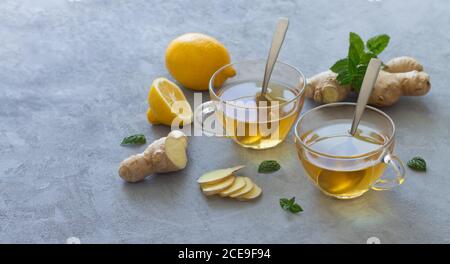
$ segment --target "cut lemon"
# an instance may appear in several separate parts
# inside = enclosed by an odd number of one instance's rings
[[[159,123],[170,126],[186,125],[191,123],[193,114],[192,110],[181,89],[174,83],[165,78],[156,78],[153,82],[148,95],[149,110],[147,112],[147,117],[150,123],[155,124]]]
[[[151,110],[151,108],[148,108],[147,113],[147,118],[148,122],[154,125],[160,124],[159,123],[159,122]]]

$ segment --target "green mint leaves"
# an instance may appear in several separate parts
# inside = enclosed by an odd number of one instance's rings
[[[121,145],[141,145],[146,143],[146,139],[144,135],[142,134],[137,134],[133,135],[126,137],[122,140]]]
[[[280,164],[277,161],[273,160],[265,160],[267,161],[263,161],[259,166],[258,171],[260,173],[269,173],[277,171],[281,168]]]
[[[337,61],[330,69],[337,74],[337,80],[340,85],[350,85],[355,92],[359,92],[369,62],[371,58],[376,58],[388,45],[390,38],[388,35],[384,34],[370,38],[364,45],[364,42],[358,34],[350,32],[349,39],[349,48],[347,58],[342,59]]]
[[[388,35],[384,34],[382,34],[369,39],[367,42],[367,48],[373,53],[377,55],[379,55],[387,46],[389,42],[390,38]]]
[[[279,200],[281,208],[292,213],[296,213],[304,211],[303,210],[301,206],[295,202],[295,197],[290,198],[292,199],[282,198]]]
[[[426,161],[421,157],[418,156],[414,157],[410,160],[407,163],[407,164],[411,169],[419,171],[426,171]]]

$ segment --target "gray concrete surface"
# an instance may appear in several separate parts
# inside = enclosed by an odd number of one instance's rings
[[[172,1],[6,0],[0,1],[0,243],[64,243],[68,237],[77,237],[84,243],[363,243],[371,236],[378,237],[382,243],[450,243],[450,91],[449,87],[450,35],[450,1],[363,1],[216,1]],[[152,177],[140,184],[126,184],[117,175],[118,164],[124,158],[145,148],[123,148],[119,144],[123,136],[142,131],[150,141],[167,134],[168,128],[148,125],[145,118],[147,90],[152,80],[160,76],[169,77],[164,65],[164,50],[170,40],[184,32],[203,32],[216,37],[229,48],[233,61],[265,57],[277,16],[289,16],[291,24],[280,58],[302,69],[309,76],[325,69],[346,53],[348,31],[356,31],[366,38],[383,32],[391,35],[391,43],[381,57],[386,60],[397,55],[414,55],[424,64],[432,79],[432,93],[420,98],[403,98],[399,104],[385,110],[398,125],[397,152],[403,160],[419,154],[428,161],[429,169],[425,174],[409,170],[404,186],[388,192],[370,192],[358,199],[340,202],[322,195],[306,178],[298,162],[291,137],[275,149],[260,151],[242,149],[229,140],[203,137],[190,138],[189,165],[184,171]],[[201,194],[194,180],[204,171],[239,163],[249,164],[243,172],[264,188],[264,196],[256,202],[243,203],[217,198],[207,198]],[[295,195],[305,211],[297,216],[281,211],[277,199]],[[268,158],[280,160],[283,168],[275,174],[261,175],[256,173],[257,163]],[[303,110],[314,106],[309,102]],[[193,93],[186,91],[191,101]]]

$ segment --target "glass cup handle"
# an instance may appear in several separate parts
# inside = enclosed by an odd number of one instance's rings
[[[208,101],[203,103],[196,108],[194,112],[194,124],[196,129],[200,129],[203,134],[207,136],[221,136],[221,131],[223,131],[214,113],[217,111],[217,103],[213,101]],[[212,129],[208,124],[211,125],[213,122],[216,130]]]
[[[403,183],[405,179],[406,171],[403,163],[400,159],[399,157],[394,154],[389,153],[383,157],[382,163],[383,162],[394,170],[395,174],[385,177],[385,175],[384,175],[379,179],[378,179],[372,187],[372,189],[377,190],[387,190],[392,189],[392,188],[402,184]]]

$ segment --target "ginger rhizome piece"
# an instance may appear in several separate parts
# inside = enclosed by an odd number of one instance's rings
[[[130,157],[121,162],[119,170],[119,174],[121,178],[128,182],[136,182],[144,180],[148,176],[154,173],[161,173],[177,171],[185,168],[187,163],[187,156],[186,151],[188,142],[186,136],[183,132],[175,130],[169,133],[167,137],[160,138],[149,145],[144,152]]]
[[[350,85],[341,86],[336,79],[337,74],[329,70],[318,74],[309,79],[306,87],[306,91],[305,95],[309,98],[313,98],[315,102],[324,103],[329,103],[341,101],[347,97],[351,90]]]
[[[381,70],[369,100],[369,104],[380,106],[389,106],[395,104],[399,100],[401,96],[420,96],[425,95],[429,91],[431,87],[428,74],[424,72],[419,72],[414,70],[414,71],[391,73]]]
[[[423,71],[423,66],[415,59],[411,57],[405,56],[401,56],[390,60],[389,62],[385,64],[384,71],[392,73],[400,73],[404,72],[415,71],[414,70],[419,72]]]
[[[377,106],[390,106],[397,102],[401,96],[421,96],[427,94],[431,87],[429,75],[423,71],[423,67],[415,58],[403,56],[395,58],[386,63],[384,68],[380,73],[375,84],[373,91],[368,103]],[[347,98],[351,91],[351,86],[341,86],[336,79],[337,74],[329,70],[318,74],[309,79],[306,88],[306,96],[319,103],[329,103],[341,101]]]

